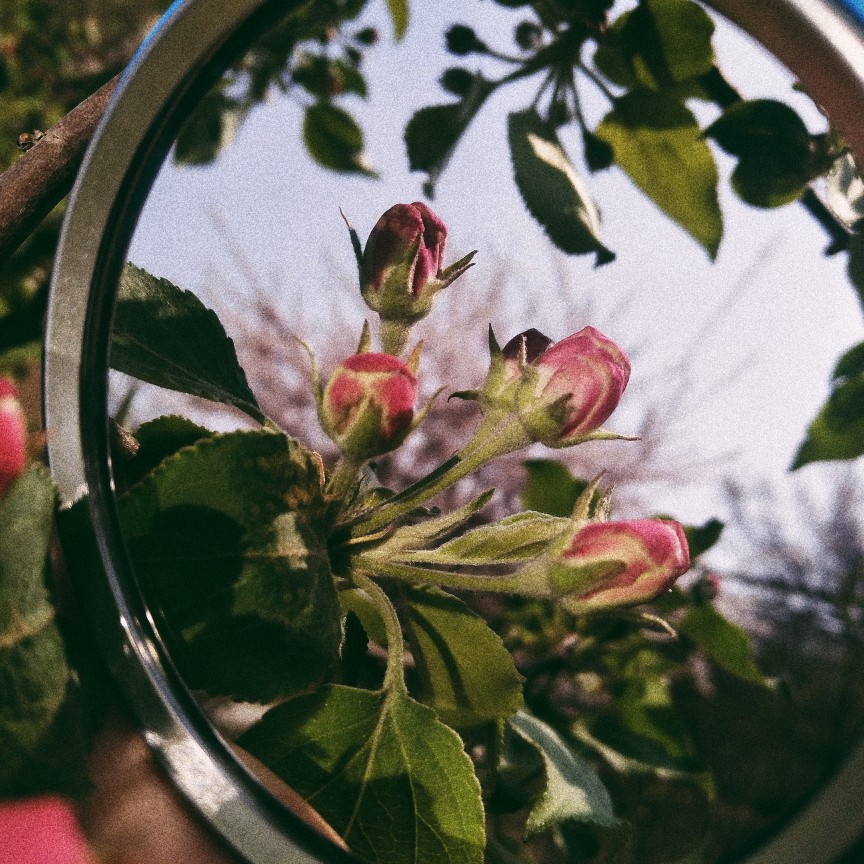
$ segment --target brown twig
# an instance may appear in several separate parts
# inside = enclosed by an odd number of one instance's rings
[[[119,77],[115,76],[66,115],[0,176],[0,269],[17,248],[70,190],[86,149]]]

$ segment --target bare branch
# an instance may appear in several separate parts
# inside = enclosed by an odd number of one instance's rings
[[[114,77],[65,116],[0,176],[0,268],[17,248],[70,190],[86,149],[119,77]]]

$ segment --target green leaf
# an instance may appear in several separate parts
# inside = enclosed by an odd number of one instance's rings
[[[692,81],[710,70],[715,59],[711,43],[714,27],[712,20],[700,6],[688,0],[643,0],[637,8],[619,16],[600,41],[594,60],[599,69],[615,83],[628,88],[647,87],[656,90],[668,90],[681,83]]]
[[[401,40],[407,30],[409,19],[409,9],[408,0],[387,0],[387,4],[394,27],[394,32],[396,40]]]
[[[521,502],[523,509],[537,511],[560,517],[570,516],[578,499],[588,486],[587,481],[574,477],[567,467],[557,461],[548,459],[534,459],[523,462],[528,476],[523,490]]]
[[[176,648],[178,665],[192,687],[253,701],[267,701],[323,681],[332,673],[338,658],[341,613],[320,528],[324,507],[315,464],[307,451],[283,435],[266,432],[239,432],[207,438],[170,456],[117,501],[125,539],[139,579],[153,609],[163,616]]]
[[[846,352],[837,364],[832,392],[817,416],[812,422],[791,466],[793,470],[811,462],[852,459],[864,454],[864,367],[864,345],[858,345]]]
[[[473,118],[496,85],[478,74],[464,99],[459,102],[443,105],[426,107],[416,112],[406,126],[404,136],[411,170],[425,171],[429,176],[423,188],[431,198],[438,179],[446,166],[459,140]]]
[[[553,540],[572,527],[570,520],[538,513],[518,513],[494,523],[470,530],[431,550],[418,550],[402,554],[396,553],[395,557],[406,562],[442,565],[483,566],[495,564],[520,563],[534,559],[543,554]]]
[[[131,465],[126,468],[126,478],[130,485],[152,470],[166,458],[180,450],[214,434],[185,417],[174,415],[166,415],[146,422],[136,429],[134,435],[138,447]]]
[[[306,109],[303,128],[304,141],[310,154],[319,164],[336,171],[346,173],[360,173],[369,176],[377,176],[366,161],[363,151],[363,136],[360,128],[352,116],[345,110],[329,102],[318,101]]]
[[[434,713],[399,691],[373,692],[340,686],[327,686],[315,693],[295,698],[273,709],[238,741],[300,794],[334,827],[355,853],[371,864],[479,864],[483,861],[484,819],[479,784],[458,735],[436,719]]]
[[[613,260],[614,256],[602,243],[599,213],[581,177],[575,170],[552,127],[543,121],[534,109],[522,112],[510,113],[508,120],[508,135],[515,180],[528,211],[542,226],[551,240],[559,249],[570,254],[596,254],[597,265]]]
[[[659,47],[659,59],[672,82],[681,82],[698,77],[708,72],[713,66],[714,56],[711,40],[715,25],[703,7],[689,0],[644,0],[644,7],[650,11]]]
[[[655,742],[636,734],[612,718],[600,718],[589,725],[585,720],[578,720],[571,726],[571,734],[578,740],[602,756],[613,769],[621,773],[650,773],[664,778],[685,777],[694,780],[708,790],[711,788],[712,779],[701,762],[693,757],[677,758],[671,757],[665,749]]]
[[[687,525],[683,526],[689,549],[691,560],[702,554],[716,544],[724,530],[724,523],[712,517],[700,526]]]
[[[709,604],[701,604],[691,608],[686,615],[675,627],[679,632],[690,639],[703,650],[708,657],[720,667],[743,680],[763,685],[766,683],[753,658],[749,636],[742,628],[727,619],[715,608]]]
[[[637,90],[617,100],[613,109],[603,120],[595,133],[613,147],[616,162],[639,188],[704,247],[711,258],[715,258],[722,235],[722,220],[717,197],[717,171],[713,157],[693,115],[683,104],[668,94]]]
[[[455,727],[470,727],[511,716],[523,706],[521,678],[515,667],[512,657],[497,634],[493,632],[482,618],[474,613],[459,599],[438,589],[413,587],[406,588],[406,633],[423,685],[422,701],[429,705],[443,722]]]
[[[852,235],[849,242],[849,255],[847,265],[847,273],[853,288],[857,295],[859,303],[864,311],[864,234],[859,232]]]
[[[762,99],[735,103],[706,130],[706,135],[714,140],[727,152],[740,158],[732,177],[733,188],[744,201],[758,207],[776,207],[798,198],[816,173],[810,135],[805,125],[795,111],[785,104],[773,100]]]
[[[209,92],[198,104],[183,125],[177,137],[174,159],[179,164],[199,166],[212,162],[224,151],[233,140],[246,112],[236,101],[228,97],[217,87]]]
[[[64,700],[69,676],[63,644],[54,620],[54,613],[44,581],[55,506],[55,492],[47,473],[41,466],[34,466],[17,479],[0,505],[0,794],[13,794],[16,790],[10,787],[17,772],[37,753],[50,729]]]
[[[864,374],[864,341],[848,350],[838,360],[833,373],[833,378],[836,380],[857,375]]]
[[[112,337],[110,364],[115,369],[155,385],[234,406],[261,422],[264,418],[237,358],[233,342],[226,334],[215,313],[206,307],[192,294],[131,264],[126,264],[122,275]]]
[[[539,832],[565,820],[573,820],[611,827],[618,824],[608,792],[589,763],[571,750],[551,727],[524,711],[520,711],[507,722],[523,739],[535,747],[542,757],[546,773],[545,787],[531,810],[525,829],[530,834]]]

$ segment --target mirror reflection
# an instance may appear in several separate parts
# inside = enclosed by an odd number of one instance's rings
[[[113,471],[125,536],[138,578],[181,671],[219,728],[311,807],[317,820],[365,860],[526,861],[714,862],[738,860],[785,825],[841,762],[860,732],[861,699],[860,345],[860,179],[842,143],[791,77],[746,38],[693,3],[500,3],[423,6],[379,6],[314,4],[275,27],[207,94],[180,133],[138,224],[121,287],[112,346]]]

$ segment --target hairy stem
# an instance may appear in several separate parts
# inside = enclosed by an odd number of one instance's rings
[[[443,471],[430,483],[424,479],[398,495],[395,500],[386,502],[357,520],[352,527],[352,535],[367,534],[377,530],[424,503],[490,461],[500,456],[517,451],[528,445],[530,441],[517,417],[513,415],[501,416],[494,414],[488,416],[481,424],[472,438],[451,462],[451,467]]]
[[[407,694],[407,690],[404,674],[404,644],[401,626],[394,606],[382,588],[368,576],[364,573],[355,571],[351,576],[357,586],[367,593],[374,603],[384,623],[388,643],[387,647],[388,657],[387,668],[383,685],[384,689],[390,691],[395,690]]]

